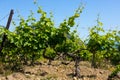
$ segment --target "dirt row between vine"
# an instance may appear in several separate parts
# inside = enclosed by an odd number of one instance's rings
[[[90,67],[90,63],[88,62],[80,62],[80,70],[81,78],[77,79],[76,77],[73,77],[74,69],[74,64],[72,61],[71,63],[67,65],[62,64],[61,65],[59,61],[55,61],[51,64],[53,65],[48,65],[45,63],[37,64],[34,66],[24,66],[23,71],[24,72],[13,72],[13,73],[8,75],[4,75],[0,74],[0,80],[107,80],[109,74],[110,76],[111,72],[110,70],[96,69]]]

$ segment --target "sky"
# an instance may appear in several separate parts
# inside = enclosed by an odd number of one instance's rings
[[[60,22],[61,22],[65,19],[73,15],[76,9],[80,6],[81,2],[85,5],[85,7],[82,13],[78,19],[76,20],[76,24],[79,24],[78,31],[78,33],[81,39],[85,39],[88,35],[88,31],[89,27],[94,27],[92,26],[96,25],[96,21],[99,14],[100,20],[103,24],[103,26],[105,30],[114,29],[120,30],[120,0],[37,0],[38,3],[37,4],[42,7],[43,10],[49,13],[50,12],[52,12],[54,16],[53,21],[54,19],[55,25],[56,26],[58,26]],[[0,25],[6,26],[9,13],[12,8],[14,11],[13,19],[16,23],[19,22],[19,18],[17,17],[19,14],[23,16],[25,19],[30,14],[30,10],[33,10],[31,11],[36,12],[38,8],[37,7],[37,6],[33,4],[34,0],[0,0]],[[11,23],[10,29],[12,32],[15,28],[15,25],[14,27]],[[39,16],[35,16],[38,18],[39,18]]]

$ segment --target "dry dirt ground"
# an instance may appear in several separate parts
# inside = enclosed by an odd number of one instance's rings
[[[24,66],[23,71],[24,72],[14,72],[8,75],[4,75],[0,74],[0,80],[107,80],[109,74],[110,76],[111,72],[110,70],[96,69],[90,67],[90,63],[88,62],[80,62],[80,70],[81,78],[77,79],[76,77],[73,77],[74,69],[74,64],[72,61],[71,63],[67,65],[62,64],[61,65],[59,61],[56,61],[52,62],[52,65],[48,65],[44,62],[40,64],[37,64],[33,66]]]

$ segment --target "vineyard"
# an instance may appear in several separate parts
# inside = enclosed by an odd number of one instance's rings
[[[29,15],[27,19],[22,18],[24,17],[19,16],[20,20],[19,24],[17,26],[14,21],[14,26],[16,27],[15,31],[12,32],[2,27],[0,27],[0,44],[2,44],[3,38],[5,35],[6,37],[5,42],[4,42],[2,50],[0,54],[0,65],[3,66],[2,68],[10,70],[13,72],[23,72],[23,67],[26,66],[34,66],[37,64],[43,65],[44,60],[46,61],[47,65],[51,66],[53,62],[57,61],[61,61],[59,65],[63,65],[63,63],[66,67],[71,64],[73,67],[73,76],[77,78],[81,78],[81,73],[82,73],[80,69],[80,62],[86,61],[90,63],[92,68],[97,69],[108,69],[107,65],[111,65],[114,66],[113,72],[107,77],[111,78],[107,80],[114,80],[114,76],[115,78],[119,72],[120,73],[120,31],[118,30],[113,30],[105,31],[103,28],[103,24],[98,18],[96,22],[97,22],[97,24],[91,28],[90,27],[88,36],[89,35],[85,40],[86,41],[82,41],[77,33],[76,29],[72,30],[73,27],[76,27],[75,20],[80,17],[81,14],[84,8],[85,7],[79,7],[72,16],[67,19],[65,19],[61,22],[59,26],[55,26],[54,22],[52,19],[53,15],[52,14],[48,14],[39,7],[37,12],[40,16],[39,20],[36,19],[33,12]],[[3,73],[1,69],[0,74],[4,74]],[[50,79],[44,79],[47,80],[52,80]],[[119,76],[120,79],[120,74]]]

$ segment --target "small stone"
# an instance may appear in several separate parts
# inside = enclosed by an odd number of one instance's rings
[[[84,76],[83,79],[83,80],[87,80]]]
[[[101,74],[102,74],[105,72],[103,71],[98,72]]]
[[[77,77],[73,77],[73,80],[77,80]]]
[[[8,78],[6,77],[0,77],[0,80],[6,80]]]
[[[40,74],[40,76],[44,76],[48,74],[47,72],[43,72]]]

